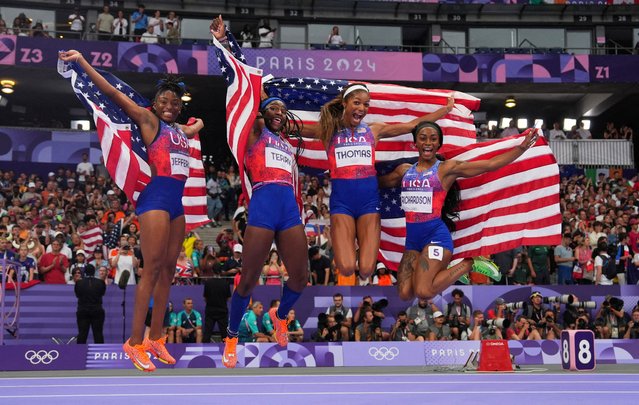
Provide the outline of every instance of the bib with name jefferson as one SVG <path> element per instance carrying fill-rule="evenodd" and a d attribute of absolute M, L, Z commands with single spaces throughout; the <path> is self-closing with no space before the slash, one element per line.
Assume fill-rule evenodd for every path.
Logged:
<path fill-rule="evenodd" d="M 148 147 L 147 152 L 149 165 L 151 166 L 155 176 L 162 176 L 171 177 L 181 181 L 185 181 L 189 174 L 189 143 L 187 137 L 178 126 L 173 127 L 160 120 L 158 132 L 154 140 Z"/>
<path fill-rule="evenodd" d="M 376 176 L 375 163 L 375 138 L 368 125 L 361 123 L 355 129 L 344 128 L 334 134 L 329 143 L 327 154 L 331 178 L 336 179 L 355 179 Z"/>
<path fill-rule="evenodd" d="M 402 209 L 405 210 L 406 223 L 415 223 L 427 221 L 441 217 L 441 212 L 447 192 L 443 188 L 437 173 L 441 161 L 438 160 L 431 168 L 425 171 L 421 172 L 417 170 L 417 164 L 414 164 L 404 175 L 402 179 L 401 202 Z"/>
<path fill-rule="evenodd" d="M 248 174 L 254 189 L 264 184 L 271 183 L 279 183 L 293 186 L 293 182 L 292 173 L 295 162 L 292 147 L 287 140 L 271 132 L 265 127 L 262 131 L 259 138 L 249 149 L 246 155 L 245 164 L 247 168 Z"/>

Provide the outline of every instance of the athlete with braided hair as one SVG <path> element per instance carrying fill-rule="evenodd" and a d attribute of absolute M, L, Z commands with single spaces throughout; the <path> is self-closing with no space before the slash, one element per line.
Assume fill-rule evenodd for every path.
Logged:
<path fill-rule="evenodd" d="M 465 259 L 448 268 L 453 252 L 453 244 L 451 233 L 455 229 L 452 219 L 457 216 L 457 205 L 459 201 L 459 189 L 456 182 L 457 177 L 470 177 L 498 169 L 514 161 L 537 141 L 537 130 L 527 130 L 521 144 L 489 159 L 470 162 L 451 160 L 442 161 L 437 152 L 443 144 L 443 132 L 435 122 L 424 121 L 415 126 L 412 131 L 419 157 L 415 165 L 405 164 L 400 165 L 392 172 L 379 178 L 379 185 L 384 188 L 402 186 L 401 201 L 406 218 L 406 238 L 405 249 L 398 270 L 398 283 L 399 295 L 402 300 L 409 300 L 416 296 L 423 300 L 431 298 L 473 270 L 497 279 L 501 277 L 499 270 L 493 263 L 481 258 Z"/>
<path fill-rule="evenodd" d="M 102 93 L 118 105 L 140 129 L 142 140 L 147 148 L 148 160 L 152 173 L 151 180 L 138 197 L 136 211 L 140 225 L 140 242 L 145 261 L 145 269 L 137 286 L 131 335 L 123 347 L 136 368 L 148 372 L 156 370 L 148 355 L 147 350 L 166 364 L 174 364 L 175 360 L 165 348 L 165 338 L 162 334 L 164 316 L 168 301 L 170 286 L 174 276 L 175 266 L 184 239 L 185 229 L 184 209 L 181 201 L 186 180 L 189 173 L 189 146 L 188 139 L 194 137 L 203 127 L 203 122 L 199 118 L 192 126 L 181 126 L 176 121 L 183 107 L 181 97 L 185 91 L 184 84 L 172 75 L 160 81 L 150 110 L 138 105 L 129 97 L 114 87 L 84 59 L 81 53 L 75 50 L 60 52 L 59 58 L 66 62 L 75 62 L 86 72 L 91 80 Z M 144 337 L 145 319 L 151 297 L 154 301 L 149 338 Z"/>
<path fill-rule="evenodd" d="M 297 166 L 296 159 L 300 152 L 295 153 L 287 138 L 299 135 L 301 127 L 296 117 L 289 112 L 283 100 L 274 96 L 263 100 L 259 107 L 259 114 L 255 121 L 252 132 L 247 138 L 247 151 L 244 163 L 250 180 L 252 193 L 248 208 L 248 222 L 244 236 L 243 251 L 242 277 L 232 296 L 223 360 L 223 364 L 229 368 L 235 367 L 237 361 L 236 348 L 240 323 L 249 303 L 252 290 L 258 282 L 262 269 L 262 265 L 269 252 L 274 241 L 288 271 L 289 277 L 284 287 L 279 307 L 270 310 L 269 315 L 274 325 L 276 339 L 279 345 L 284 346 L 288 343 L 287 316 L 308 281 L 308 266 L 307 243 L 294 190 L 294 172 Z M 218 16 L 211 25 L 211 32 L 218 41 L 222 42 L 227 34 L 222 18 Z"/>

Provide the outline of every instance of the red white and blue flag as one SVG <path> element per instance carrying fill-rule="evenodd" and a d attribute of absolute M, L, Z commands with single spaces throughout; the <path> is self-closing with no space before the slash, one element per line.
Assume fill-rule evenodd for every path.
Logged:
<path fill-rule="evenodd" d="M 58 64 L 58 72 L 65 78 L 70 80 L 73 90 L 84 105 L 92 114 L 96 127 L 106 168 L 118 187 L 122 189 L 130 201 L 135 205 L 140 194 L 151 179 L 151 171 L 148 161 L 147 152 L 138 127 L 124 112 L 120 107 L 99 91 L 83 69 L 76 63 L 66 63 L 60 60 Z M 182 200 L 184 207 L 187 232 L 195 228 L 210 222 L 206 214 L 206 195 L 204 171 L 201 159 L 201 147 L 198 134 L 189 140 L 190 156 L 189 178 L 187 180 Z M 139 105 L 146 108 L 152 104 L 128 85 L 109 72 L 98 71 L 104 78 L 121 92 L 127 95 Z"/>

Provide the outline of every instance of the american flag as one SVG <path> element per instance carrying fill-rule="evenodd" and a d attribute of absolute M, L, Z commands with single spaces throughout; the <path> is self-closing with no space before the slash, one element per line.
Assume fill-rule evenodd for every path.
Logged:
<path fill-rule="evenodd" d="M 244 168 L 244 158 L 246 150 L 247 139 L 252 129 L 259 107 L 262 82 L 262 70 L 250 66 L 244 63 L 245 59 L 241 51 L 241 47 L 237 43 L 228 29 L 226 33 L 232 53 L 224 48 L 217 39 L 213 38 L 218 62 L 222 73 L 227 83 L 226 108 L 227 141 L 233 155 L 238 163 L 239 173 L 244 193 L 249 199 L 251 194 L 250 182 Z"/>
<path fill-rule="evenodd" d="M 103 234 L 102 230 L 100 226 L 96 226 L 91 228 L 90 228 L 79 234 L 79 235 L 83 242 L 85 251 L 89 257 L 92 257 L 94 252 L 97 245 L 102 245 L 103 241 Z"/>
<path fill-rule="evenodd" d="M 558 198 L 558 168 L 551 151 L 544 139 L 540 139 L 534 147 L 512 164 L 495 172 L 460 181 L 462 203 L 456 232 L 453 236 L 455 243 L 454 257 L 469 257 L 494 253 L 525 244 L 557 244 L 560 233 L 560 220 Z M 445 105 L 449 96 L 455 97 L 455 108 L 438 122 L 444 133 L 444 145 L 439 151 L 449 158 L 468 160 L 488 158 L 498 150 L 514 147 L 521 139 L 516 137 L 488 143 L 476 144 L 476 131 L 471 111 L 479 107 L 480 100 L 464 93 L 441 90 L 418 89 L 386 84 L 367 84 L 372 98 L 366 122 L 405 122 L 435 111 Z M 263 87 L 269 96 L 277 96 L 285 100 L 289 109 L 302 119 L 304 124 L 317 123 L 321 106 L 340 92 L 350 82 L 341 80 L 328 80 L 316 78 L 283 78 L 266 82 Z M 381 189 L 381 238 L 379 258 L 390 269 L 397 269 L 405 244 L 405 225 L 404 214 L 399 205 L 399 189 Z M 378 170 L 383 173 L 402 162 L 415 162 L 417 155 L 410 133 L 393 138 L 381 140 L 376 147 Z M 303 166 L 324 169 L 328 168 L 325 148 L 319 140 L 305 138 L 299 163 Z M 246 83 L 251 81 L 245 78 L 252 73 L 258 75 L 260 71 L 230 58 L 222 68 L 243 69 L 239 73 Z M 239 60 L 244 60 L 239 47 L 227 32 L 233 50 Z M 252 89 L 251 111 L 255 111 L 258 95 L 255 83 Z M 228 52 L 216 41 L 218 57 L 223 63 Z M 238 162 L 243 162 L 243 155 L 240 161 L 229 134 L 229 144 Z M 238 125 L 228 120 L 231 115 L 227 109 L 227 127 Z M 227 103 L 238 96 L 227 93 Z"/>
<path fill-rule="evenodd" d="M 456 222 L 457 230 L 453 235 L 455 245 L 454 258 L 487 255 L 526 244 L 548 244 L 559 243 L 561 218 L 559 213 L 558 184 L 559 180 L 558 167 L 545 139 L 540 139 L 535 146 L 515 162 L 495 172 L 459 181 L 461 190 L 460 219 Z M 449 95 L 455 97 L 455 108 L 438 122 L 444 133 L 444 146 L 438 152 L 449 159 L 468 160 L 485 159 L 494 155 L 495 151 L 512 148 L 522 141 L 519 137 L 486 143 L 476 143 L 476 132 L 471 111 L 479 107 L 480 100 L 470 95 L 459 92 L 419 89 L 387 84 L 367 84 L 372 98 L 366 122 L 404 122 L 435 111 L 446 104 Z M 305 124 L 317 123 L 320 107 L 340 92 L 350 82 L 309 78 L 286 78 L 267 82 L 264 87 L 269 96 L 278 96 L 285 100 L 290 110 L 301 118 Z M 405 244 L 405 226 L 404 213 L 400 206 L 400 188 L 380 190 L 381 233 L 379 259 L 390 269 L 397 269 Z M 411 133 L 394 138 L 381 140 L 376 147 L 377 170 L 381 174 L 386 173 L 400 163 L 414 163 L 417 157 Z M 327 169 L 326 151 L 321 141 L 305 138 L 300 165 Z"/>
<path fill-rule="evenodd" d="M 91 111 L 95 123 L 106 167 L 117 186 L 123 190 L 130 201 L 135 205 L 140 194 L 151 179 L 151 170 L 147 161 L 148 157 L 139 129 L 120 107 L 100 92 L 81 67 L 76 63 L 65 63 L 59 59 L 57 72 L 70 81 L 74 91 L 87 110 Z M 206 212 L 206 193 L 204 181 L 204 172 L 201 160 L 199 135 L 189 140 L 191 158 L 189 174 L 182 201 L 184 205 L 186 226 L 186 232 L 209 222 Z M 117 89 L 128 96 L 142 107 L 149 107 L 151 103 L 122 81 L 109 72 L 99 71 L 102 76 Z"/>

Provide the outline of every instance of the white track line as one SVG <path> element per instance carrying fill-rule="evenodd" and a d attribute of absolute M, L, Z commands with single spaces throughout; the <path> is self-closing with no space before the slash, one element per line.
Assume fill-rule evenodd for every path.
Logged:
<path fill-rule="evenodd" d="M 91 398 L 96 397 L 100 398 L 109 397 L 147 397 L 170 396 L 182 397 L 189 396 L 193 397 L 210 396 L 281 396 L 304 395 L 330 396 L 341 395 L 406 395 L 429 394 L 444 395 L 455 394 L 463 396 L 477 394 L 510 395 L 518 393 L 529 394 L 542 394 L 555 395 L 559 393 L 564 394 L 584 395 L 599 394 L 605 394 L 612 398 L 624 394 L 639 394 L 638 390 L 626 391 L 619 391 L 611 392 L 608 390 L 596 390 L 592 391 L 584 390 L 562 391 L 514 391 L 508 391 L 504 390 L 494 391 L 465 391 L 461 392 L 457 390 L 453 391 L 379 391 L 373 392 L 369 391 L 353 392 L 259 392 L 252 393 L 242 392 L 237 392 L 221 393 L 217 392 L 205 393 L 152 393 L 110 394 L 61 394 L 39 395 L 12 395 L 6 396 L 0 395 L 0 399 L 8 399 L 49 398 Z"/>

